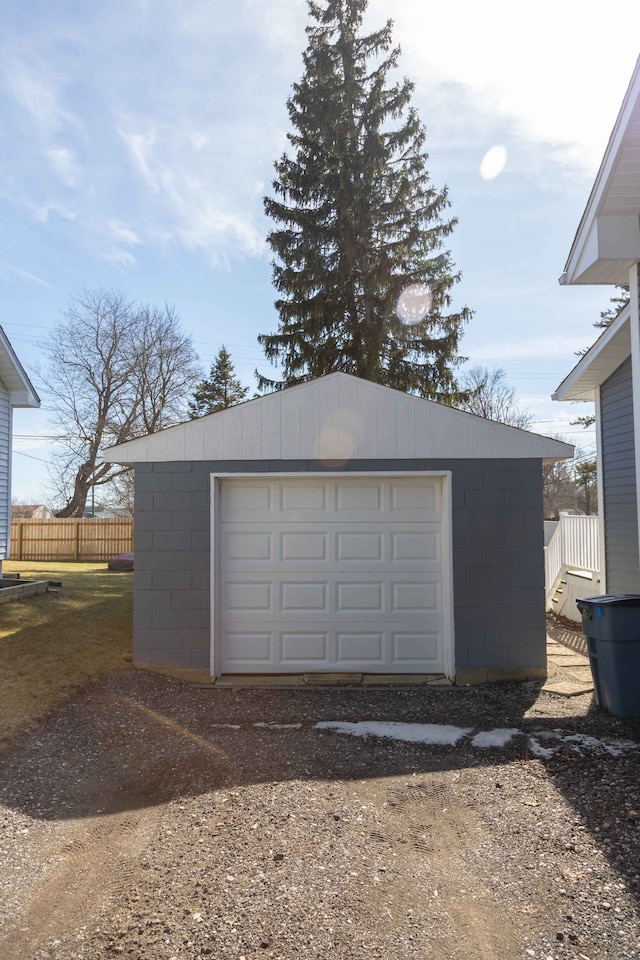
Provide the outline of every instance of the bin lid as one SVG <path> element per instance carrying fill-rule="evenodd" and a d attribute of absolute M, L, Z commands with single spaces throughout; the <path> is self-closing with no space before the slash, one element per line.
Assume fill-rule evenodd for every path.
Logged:
<path fill-rule="evenodd" d="M 615 595 L 603 595 L 577 599 L 576 603 L 579 608 L 582 605 L 586 607 L 591 606 L 616 605 L 634 607 L 640 607 L 640 594 L 619 594 Z"/>

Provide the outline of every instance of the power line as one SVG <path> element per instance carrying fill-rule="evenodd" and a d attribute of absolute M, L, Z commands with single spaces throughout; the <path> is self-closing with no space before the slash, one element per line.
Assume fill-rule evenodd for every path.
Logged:
<path fill-rule="evenodd" d="M 50 464 L 50 461 L 28 454 L 18 450 L 13 450 L 13 453 L 26 457 L 30 459 L 38 461 L 46 464 Z"/>

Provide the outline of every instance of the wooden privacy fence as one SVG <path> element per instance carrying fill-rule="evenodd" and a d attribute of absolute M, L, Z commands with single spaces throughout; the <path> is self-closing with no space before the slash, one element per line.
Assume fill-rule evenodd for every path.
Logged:
<path fill-rule="evenodd" d="M 133 551 L 133 521 L 129 519 L 114 518 L 104 519 L 46 519 L 40 520 L 18 519 L 12 521 L 10 557 L 14 560 L 60 561 L 80 560 L 89 561 L 107 560 L 116 554 Z"/>

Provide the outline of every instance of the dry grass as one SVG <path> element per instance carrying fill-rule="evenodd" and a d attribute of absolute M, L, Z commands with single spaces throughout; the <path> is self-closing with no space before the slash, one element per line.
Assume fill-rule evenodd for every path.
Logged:
<path fill-rule="evenodd" d="M 62 580 L 62 588 L 43 595 L 0 605 L 0 741 L 7 739 L 25 723 L 37 719 L 99 675 L 118 669 L 128 669 L 132 637 L 132 574 L 109 573 L 105 563 L 44 563 L 5 561 L 3 565 L 3 573 L 19 572 L 24 578 Z"/>

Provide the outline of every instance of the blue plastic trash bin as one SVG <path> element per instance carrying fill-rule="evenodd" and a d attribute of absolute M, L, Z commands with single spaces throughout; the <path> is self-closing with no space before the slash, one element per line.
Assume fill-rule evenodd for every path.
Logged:
<path fill-rule="evenodd" d="M 582 619 L 583 631 L 586 637 L 597 703 L 618 717 L 640 717 L 640 595 L 628 594 L 590 597 L 576 600 Z"/>

